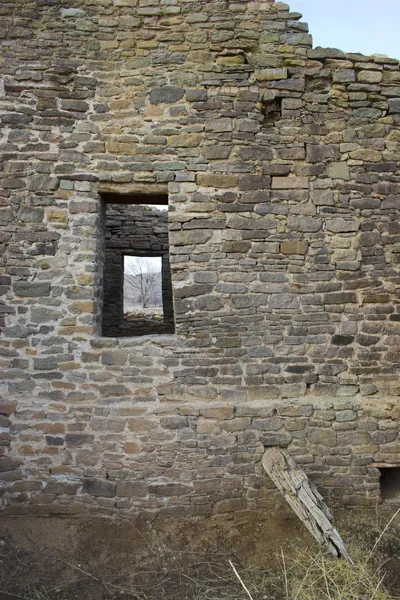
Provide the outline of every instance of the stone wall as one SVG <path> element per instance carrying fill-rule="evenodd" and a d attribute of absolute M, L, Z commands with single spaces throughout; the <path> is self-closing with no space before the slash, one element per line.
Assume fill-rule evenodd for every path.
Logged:
<path fill-rule="evenodd" d="M 150 334 L 174 333 L 174 322 L 169 252 L 168 229 L 168 212 L 145 205 L 113 204 L 107 204 L 106 209 L 105 236 L 105 254 L 103 294 L 102 333 L 106 337 L 130 336 Z M 128 254 L 138 256 L 162 256 L 161 272 L 163 304 L 163 320 L 159 322 L 129 321 L 124 318 L 124 269 L 123 256 Z"/>
<path fill-rule="evenodd" d="M 3 508 L 10 513 L 50 513 L 147 511 L 153 515 L 227 513 L 275 506 L 276 497 L 259 464 L 264 445 L 286 445 L 333 504 L 375 505 L 379 497 L 379 465 L 400 465 L 399 421 L 400 257 L 399 193 L 400 131 L 400 62 L 381 56 L 370 57 L 313 47 L 306 24 L 283 3 L 271 1 L 101 0 L 86 2 L 12 0 L 2 4 L 3 72 L 0 101 L 4 154 L 0 214 L 3 265 L 0 274 L 2 332 L 0 386 L 0 477 Z M 105 194 L 168 194 L 170 251 L 176 334 L 107 339 L 101 332 L 105 250 L 102 203 Z"/>

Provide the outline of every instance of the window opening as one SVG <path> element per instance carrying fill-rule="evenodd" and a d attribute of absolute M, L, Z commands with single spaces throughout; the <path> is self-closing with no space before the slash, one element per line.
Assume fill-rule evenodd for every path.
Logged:
<path fill-rule="evenodd" d="M 168 199 L 166 195 L 121 195 L 113 194 L 103 194 L 102 198 L 105 203 L 105 254 L 102 332 L 105 337 L 133 336 L 162 333 L 173 333 L 174 323 L 168 235 Z"/>
<path fill-rule="evenodd" d="M 162 282 L 162 257 L 146 256 L 134 256 L 124 255 L 124 286 L 123 305 L 124 319 L 131 321 L 140 320 L 144 322 L 149 321 L 163 321 Z"/>
<path fill-rule="evenodd" d="M 400 502 L 400 467 L 379 467 L 380 475 L 380 481 L 381 497 L 382 501 L 395 502 Z"/>
<path fill-rule="evenodd" d="M 263 117 L 262 127 L 267 128 L 273 126 L 282 116 L 282 98 L 275 98 L 273 99 L 263 100 L 261 110 Z"/>

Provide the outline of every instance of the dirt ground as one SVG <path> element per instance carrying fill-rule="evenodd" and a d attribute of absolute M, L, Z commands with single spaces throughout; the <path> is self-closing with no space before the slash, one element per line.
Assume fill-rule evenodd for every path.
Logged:
<path fill-rule="evenodd" d="M 85 520 L 51 517 L 0 517 L 0 599 L 18 598 L 28 600 L 185 600 L 214 598 L 219 599 L 245 599 L 246 595 L 233 573 L 228 560 L 234 563 L 244 578 L 253 577 L 255 572 L 263 574 L 263 590 L 270 590 L 258 596 L 257 600 L 280 600 L 281 596 L 273 590 L 283 589 L 281 558 L 282 554 L 289 555 L 294 548 L 307 550 L 315 548 L 309 534 L 291 514 L 276 516 L 265 519 L 254 513 L 247 513 L 233 519 L 158 520 L 150 524 L 139 520 L 94 518 Z M 400 583 L 397 579 L 400 568 L 399 543 L 387 553 L 393 556 L 391 586 L 400 588 Z M 371 543 L 378 530 L 375 516 L 370 522 Z M 267 573 L 272 573 L 273 581 L 267 581 Z M 348 521 L 354 521 L 353 514 Z"/>
<path fill-rule="evenodd" d="M 145 523 L 138 520 L 116 520 L 97 518 L 86 520 L 60 518 L 16 517 L 0 517 L 0 599 L 15 597 L 66 600 L 109 600 L 119 598 L 165 598 L 165 584 L 169 594 L 173 588 L 180 589 L 188 571 L 197 572 L 199 567 L 213 571 L 216 581 L 225 576 L 231 579 L 229 560 L 240 566 L 262 564 L 274 545 L 287 545 L 295 539 L 300 545 L 308 542 L 308 536 L 290 515 L 286 519 L 265 521 L 250 513 L 238 519 L 221 520 L 205 519 L 185 521 L 179 520 L 167 520 Z M 176 595 L 177 600 L 185 597 Z"/>

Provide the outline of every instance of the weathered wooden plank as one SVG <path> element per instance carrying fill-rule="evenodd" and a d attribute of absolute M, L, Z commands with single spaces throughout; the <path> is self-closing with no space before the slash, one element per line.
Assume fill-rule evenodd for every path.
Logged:
<path fill-rule="evenodd" d="M 262 459 L 262 465 L 264 469 L 281 492 L 295 513 L 319 543 L 335 556 L 344 558 L 353 565 L 353 562 L 340 535 L 332 523 L 333 519 L 331 514 L 322 497 L 316 488 L 309 480 L 305 472 L 296 463 L 287 450 L 275 447 L 266 449 Z"/>

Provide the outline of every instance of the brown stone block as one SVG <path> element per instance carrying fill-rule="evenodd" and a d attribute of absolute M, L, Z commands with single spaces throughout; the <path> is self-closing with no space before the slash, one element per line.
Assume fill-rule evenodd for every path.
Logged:
<path fill-rule="evenodd" d="M 111 154 L 116 154 L 127 155 L 131 156 L 137 153 L 137 141 L 127 142 L 116 141 L 112 142 L 106 142 L 106 150 Z"/>
<path fill-rule="evenodd" d="M 220 491 L 222 479 L 206 479 L 204 480 L 200 480 L 194 481 L 194 488 L 196 493 L 203 493 L 216 492 Z"/>
<path fill-rule="evenodd" d="M 158 428 L 158 422 L 154 419 L 153 421 L 149 418 L 143 418 L 137 417 L 139 418 L 128 419 L 128 427 L 131 431 L 136 432 L 149 432 L 153 431 Z"/>
<path fill-rule="evenodd" d="M 176 483 L 172 482 L 170 483 L 154 483 L 149 485 L 149 492 L 158 496 L 167 497 L 181 496 L 189 494 L 193 491 L 193 486 L 181 483 Z"/>
<path fill-rule="evenodd" d="M 234 406 L 222 406 L 220 407 L 213 407 L 201 409 L 200 413 L 202 417 L 207 418 L 219 420 L 223 420 L 232 419 L 234 416 Z"/>
<path fill-rule="evenodd" d="M 84 273 L 82 274 L 78 274 L 76 278 L 78 284 L 81 285 L 89 285 L 93 284 L 95 280 L 95 276 L 92 272 L 88 274 Z"/>
<path fill-rule="evenodd" d="M 306 177 L 272 177 L 272 189 L 309 189 L 309 179 Z"/>
<path fill-rule="evenodd" d="M 147 496 L 149 492 L 149 487 L 147 483 L 143 481 L 118 481 L 116 491 L 116 495 L 122 497 L 128 497 L 130 498 L 135 497 L 142 498 Z"/>
<path fill-rule="evenodd" d="M 56 494 L 56 495 L 60 494 L 75 495 L 77 491 L 81 486 L 81 481 L 73 481 L 75 482 L 67 481 L 63 481 L 60 479 L 50 479 L 44 489 L 44 494 Z"/>
<path fill-rule="evenodd" d="M 294 241 L 285 241 L 280 244 L 280 249 L 281 253 L 289 255 L 305 255 L 308 250 L 308 242 L 304 240 L 298 240 Z"/>
<path fill-rule="evenodd" d="M 224 188 L 236 187 L 239 177 L 236 175 L 208 174 L 198 174 L 197 177 L 197 182 L 199 186 L 207 187 Z"/>
<path fill-rule="evenodd" d="M 102 365 L 112 365 L 123 366 L 126 364 L 128 357 L 128 353 L 125 351 L 114 351 L 106 351 L 102 352 Z"/>
<path fill-rule="evenodd" d="M 234 498 L 230 499 L 224 500 L 217 502 L 215 506 L 215 510 L 216 514 L 232 513 L 238 511 L 247 509 L 247 500 L 244 498 Z"/>
<path fill-rule="evenodd" d="M 56 466 L 51 468 L 51 474 L 54 475 L 66 475 L 73 474 L 77 471 L 73 467 L 66 465 L 59 465 L 61 466 Z"/>
<path fill-rule="evenodd" d="M 17 403 L 14 401 L 5 401 L 1 399 L 0 400 L 0 414 L 5 415 L 10 415 L 15 412 L 15 411 L 17 407 Z"/>
<path fill-rule="evenodd" d="M 61 381 L 53 381 L 51 384 L 52 387 L 56 389 L 74 390 L 76 389 L 76 385 L 72 383 Z"/>
<path fill-rule="evenodd" d="M 89 478 L 83 480 L 82 493 L 86 493 L 93 496 L 106 497 L 110 498 L 115 496 L 116 488 L 116 483 L 105 479 Z"/>
<path fill-rule="evenodd" d="M 124 447 L 124 449 L 125 453 L 130 454 L 137 454 L 141 452 L 141 444 L 137 442 L 125 442 Z"/>
<path fill-rule="evenodd" d="M 308 438 L 311 444 L 323 445 L 324 446 L 336 446 L 337 440 L 337 433 L 333 429 L 329 428 L 310 428 L 308 435 Z M 341 444 L 344 445 L 344 442 Z"/>
<path fill-rule="evenodd" d="M 64 223 L 64 224 L 68 223 L 68 214 L 66 210 L 55 208 L 50 208 L 46 210 L 46 217 L 48 221 L 53 222 Z"/>

